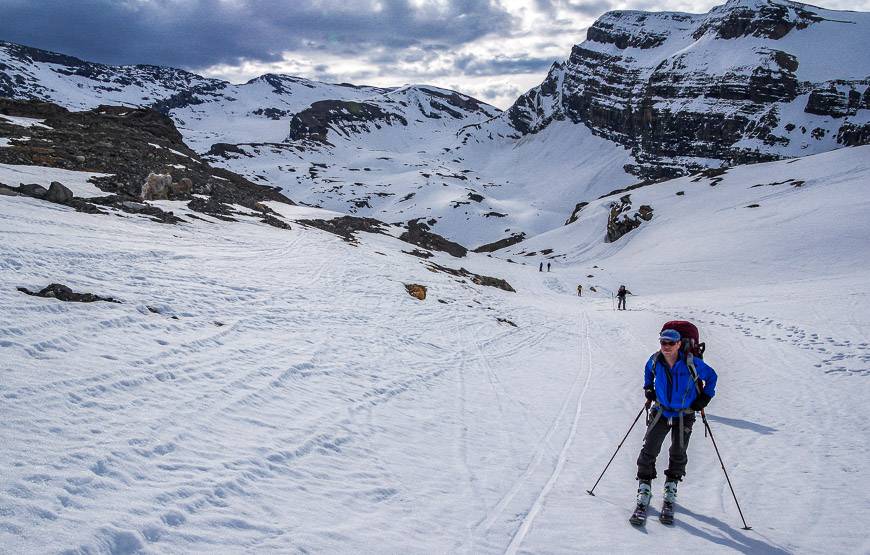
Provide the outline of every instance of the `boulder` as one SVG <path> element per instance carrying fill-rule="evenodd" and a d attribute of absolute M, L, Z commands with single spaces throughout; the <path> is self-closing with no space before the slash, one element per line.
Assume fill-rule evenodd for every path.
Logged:
<path fill-rule="evenodd" d="M 70 201 L 74 195 L 71 190 L 59 182 L 55 181 L 50 184 L 49 189 L 45 197 L 47 201 L 64 204 Z"/>
<path fill-rule="evenodd" d="M 170 184 L 169 196 L 175 198 L 190 198 L 193 186 L 191 179 L 185 177 L 178 182 Z"/>
<path fill-rule="evenodd" d="M 138 202 L 130 201 L 122 201 L 120 203 L 121 207 L 129 211 L 134 212 L 140 212 L 145 209 L 147 205 Z"/>
<path fill-rule="evenodd" d="M 18 189 L 21 194 L 28 196 L 42 199 L 47 195 L 48 191 L 43 186 L 36 184 L 21 184 Z"/>
<path fill-rule="evenodd" d="M 419 300 L 425 300 L 426 296 L 427 290 L 426 286 L 418 284 L 405 284 L 405 287 L 408 293 Z"/>
<path fill-rule="evenodd" d="M 164 200 L 168 199 L 168 195 L 172 184 L 172 179 L 171 175 L 150 173 L 147 178 L 145 183 L 142 188 L 140 197 L 144 200 Z"/>

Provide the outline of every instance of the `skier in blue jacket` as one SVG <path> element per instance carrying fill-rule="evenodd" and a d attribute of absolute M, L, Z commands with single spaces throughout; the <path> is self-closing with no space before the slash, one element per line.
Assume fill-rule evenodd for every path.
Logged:
<path fill-rule="evenodd" d="M 717 378 L 716 372 L 700 358 L 693 356 L 683 349 L 680 333 L 672 329 L 665 329 L 659 334 L 660 350 L 653 355 L 646 364 L 644 376 L 644 391 L 648 406 L 653 403 L 650 420 L 638 460 L 637 480 L 639 480 L 637 504 L 632 523 L 645 521 L 646 510 L 651 498 L 651 481 L 656 478 L 656 460 L 666 436 L 671 435 L 668 467 L 665 471 L 664 502 L 660 520 L 666 523 L 673 523 L 673 505 L 676 498 L 677 484 L 686 473 L 687 448 L 696 412 L 704 409 L 714 395 Z"/>

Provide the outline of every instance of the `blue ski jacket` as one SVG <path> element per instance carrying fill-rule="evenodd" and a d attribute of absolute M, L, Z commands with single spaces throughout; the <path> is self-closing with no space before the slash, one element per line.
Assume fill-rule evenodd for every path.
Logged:
<path fill-rule="evenodd" d="M 657 352 L 651 356 L 646 365 L 644 379 L 644 389 L 654 387 L 657 399 L 662 409 L 662 416 L 669 418 L 676 417 L 683 411 L 689 408 L 698 395 L 691 373 L 687 365 L 685 354 L 681 353 L 673 368 L 669 368 L 661 354 Z M 698 378 L 701 382 L 699 385 L 704 394 L 712 398 L 715 394 L 715 388 L 717 381 L 717 373 L 699 357 L 692 357 Z"/>

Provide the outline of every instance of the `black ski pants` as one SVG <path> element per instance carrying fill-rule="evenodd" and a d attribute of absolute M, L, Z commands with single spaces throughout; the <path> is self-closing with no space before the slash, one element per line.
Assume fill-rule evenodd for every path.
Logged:
<path fill-rule="evenodd" d="M 618 310 L 625 310 L 626 308 L 626 300 L 625 296 L 619 296 L 617 306 Z"/>
<path fill-rule="evenodd" d="M 637 461 L 638 468 L 637 479 L 642 480 L 654 480 L 657 476 L 655 464 L 665 438 L 669 433 L 671 437 L 671 444 L 669 450 L 669 464 L 664 473 L 669 480 L 679 481 L 686 474 L 687 456 L 687 448 L 695 418 L 694 413 L 686 413 L 682 415 L 682 425 L 679 416 L 669 419 L 662 416 L 657 418 L 654 410 L 651 423 L 647 430 L 642 449 Z"/>

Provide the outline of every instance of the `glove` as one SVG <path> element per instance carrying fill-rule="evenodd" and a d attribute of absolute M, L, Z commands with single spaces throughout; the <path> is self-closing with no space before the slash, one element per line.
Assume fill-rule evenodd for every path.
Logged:
<path fill-rule="evenodd" d="M 645 388 L 644 390 L 645 398 L 649 401 L 656 401 L 656 393 L 654 388 Z"/>
<path fill-rule="evenodd" d="M 708 404 L 711 399 L 711 397 L 702 391 L 701 391 L 693 402 L 691 403 L 690 408 L 695 411 L 700 411 L 704 409 Z"/>

